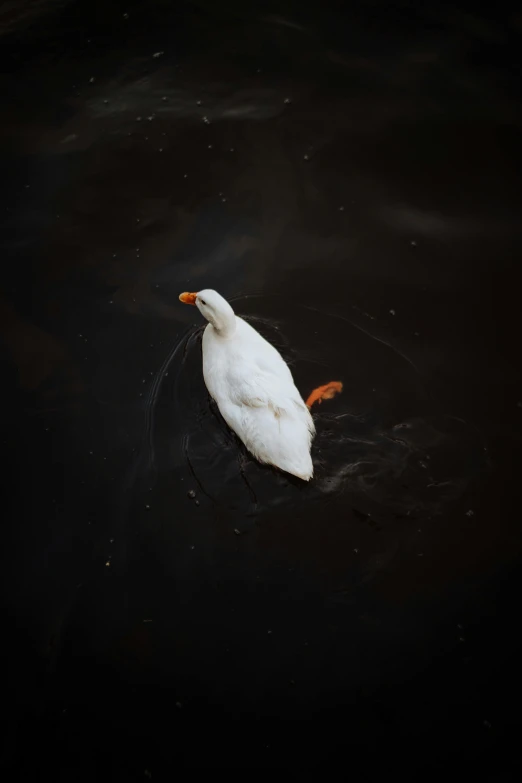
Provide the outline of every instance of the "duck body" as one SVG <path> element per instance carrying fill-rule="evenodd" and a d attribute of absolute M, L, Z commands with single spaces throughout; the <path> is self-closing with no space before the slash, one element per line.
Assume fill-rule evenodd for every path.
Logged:
<path fill-rule="evenodd" d="M 277 350 L 243 319 L 235 315 L 229 304 L 216 291 L 207 290 L 192 294 L 183 294 L 179 297 L 196 297 L 194 302 L 209 321 L 203 336 L 203 375 L 208 391 L 217 404 L 225 421 L 259 462 L 269 464 L 307 481 L 313 477 L 313 466 L 310 451 L 315 429 L 311 415 L 294 383 L 290 369 Z"/>
<path fill-rule="evenodd" d="M 312 418 L 295 385 L 289 368 L 277 350 L 244 320 L 236 316 L 236 330 L 232 338 L 222 338 L 210 323 L 206 328 L 203 337 L 203 373 L 206 386 L 228 425 L 238 436 L 258 461 L 272 465 L 307 481 L 313 476 L 313 467 L 310 453 L 312 438 L 315 432 Z"/>

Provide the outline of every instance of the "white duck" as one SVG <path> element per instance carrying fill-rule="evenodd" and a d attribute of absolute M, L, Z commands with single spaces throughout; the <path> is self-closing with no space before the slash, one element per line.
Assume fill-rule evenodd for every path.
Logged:
<path fill-rule="evenodd" d="M 269 464 L 309 482 L 313 475 L 313 467 L 310 451 L 315 428 L 309 411 L 294 383 L 290 369 L 277 350 L 246 322 L 235 314 L 229 303 L 214 290 L 209 289 L 194 293 L 184 293 L 179 296 L 181 302 L 196 305 L 208 322 L 203 337 L 203 373 L 206 386 L 227 424 L 238 436 L 259 462 Z"/>

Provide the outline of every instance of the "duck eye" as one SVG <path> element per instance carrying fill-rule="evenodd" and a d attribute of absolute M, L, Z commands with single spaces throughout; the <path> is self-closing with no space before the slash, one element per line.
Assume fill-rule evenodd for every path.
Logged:
<path fill-rule="evenodd" d="M 206 302 L 203 300 L 201 299 L 199 300 L 202 305 L 206 305 Z"/>

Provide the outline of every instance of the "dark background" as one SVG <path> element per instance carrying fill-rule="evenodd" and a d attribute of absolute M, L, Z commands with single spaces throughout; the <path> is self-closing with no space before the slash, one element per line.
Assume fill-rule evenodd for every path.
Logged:
<path fill-rule="evenodd" d="M 472 3 L 313 3 L 101 2 L 36 1 L 0 4 L 2 214 L 1 344 L 4 385 L 3 646 L 3 760 L 12 779 L 31 780 L 44 773 L 65 781 L 160 779 L 186 769 L 319 769 L 365 780 L 380 774 L 477 773 L 489 780 L 506 779 L 519 744 L 520 451 L 522 411 L 520 367 L 521 136 L 520 83 L 522 11 L 497 3 L 485 13 Z M 315 478 L 309 487 L 257 464 L 240 448 L 209 403 L 201 375 L 200 316 L 177 302 L 180 291 L 215 287 L 283 352 L 303 395 L 328 380 L 343 380 L 344 394 L 316 409 Z"/>

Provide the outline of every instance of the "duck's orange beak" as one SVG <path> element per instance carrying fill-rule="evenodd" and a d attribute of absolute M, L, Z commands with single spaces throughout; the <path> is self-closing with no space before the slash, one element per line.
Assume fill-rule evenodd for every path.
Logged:
<path fill-rule="evenodd" d="M 195 305 L 196 303 L 197 292 L 192 293 L 184 292 L 179 295 L 179 300 L 182 302 L 186 304 Z"/>

